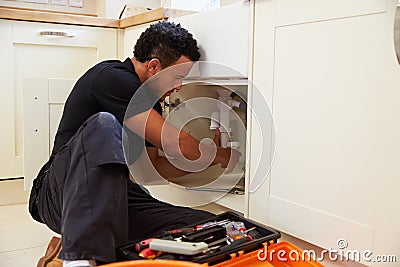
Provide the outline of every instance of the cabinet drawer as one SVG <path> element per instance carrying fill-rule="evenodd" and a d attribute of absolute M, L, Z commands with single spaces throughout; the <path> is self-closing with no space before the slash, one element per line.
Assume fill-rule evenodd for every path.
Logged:
<path fill-rule="evenodd" d="M 79 46 L 96 47 L 102 43 L 110 43 L 110 40 L 114 39 L 116 44 L 116 29 L 109 29 L 94 27 L 80 26 L 31 22 L 13 21 L 13 43 L 22 43 L 48 45 Z"/>

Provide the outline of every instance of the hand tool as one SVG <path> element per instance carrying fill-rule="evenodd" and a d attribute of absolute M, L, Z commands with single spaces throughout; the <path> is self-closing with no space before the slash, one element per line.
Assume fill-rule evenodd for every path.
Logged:
<path fill-rule="evenodd" d="M 184 235 L 195 232 L 197 230 L 194 228 L 182 228 L 180 229 L 171 230 L 165 231 L 163 232 L 162 236 L 170 236 L 175 237 Z"/>
<path fill-rule="evenodd" d="M 212 227 L 224 225 L 230 222 L 230 220 L 229 219 L 225 219 L 225 220 L 209 222 L 198 225 L 195 226 L 196 229 L 199 230 L 207 229 Z"/>
<path fill-rule="evenodd" d="M 231 239 L 236 240 L 243 238 L 243 237 L 246 238 L 251 241 L 251 240 L 255 239 L 252 236 L 247 233 L 257 228 L 255 227 L 253 227 L 247 230 L 241 231 L 240 232 L 240 233 L 236 235 L 232 236 L 234 237 L 231 236 Z"/>
<path fill-rule="evenodd" d="M 204 242 L 180 242 L 169 240 L 154 239 L 150 241 L 149 249 L 159 251 L 184 255 L 193 255 L 198 254 L 217 244 L 227 240 L 226 236 L 225 238 L 212 242 L 208 244 Z"/>
<path fill-rule="evenodd" d="M 134 249 L 135 247 L 135 251 L 139 253 L 140 252 L 149 247 L 149 242 L 155 238 L 150 238 L 141 241 L 135 244 Z M 173 240 L 173 237 L 171 236 L 166 236 L 161 239 L 168 240 Z"/>
<path fill-rule="evenodd" d="M 205 229 L 204 230 L 189 234 L 182 237 L 182 241 L 195 242 L 199 242 L 203 241 L 203 242 L 207 239 L 211 237 L 213 237 L 214 240 L 219 239 L 225 237 L 226 233 L 225 228 L 224 228 L 220 226 L 215 226 L 217 227 L 213 227 Z"/>
<path fill-rule="evenodd" d="M 165 240 L 155 239 L 150 242 L 150 246 L 148 247 L 152 250 L 154 250 L 172 253 L 186 255 L 194 255 L 202 252 L 202 251 L 207 249 L 208 247 L 207 243 L 203 242 L 180 242 Z"/>
<path fill-rule="evenodd" d="M 160 251 L 153 250 L 149 248 L 145 248 L 144 250 L 139 253 L 139 256 L 145 259 L 154 259 L 159 256 L 164 252 Z"/>
<path fill-rule="evenodd" d="M 137 243 L 136 243 L 134 247 L 136 252 L 140 252 L 149 247 L 149 245 L 150 241 L 154 239 L 155 238 L 148 238 L 150 239 L 143 240 Z"/>
<path fill-rule="evenodd" d="M 179 229 L 164 231 L 162 234 L 163 238 L 165 236 L 170 236 L 175 237 L 190 234 L 195 232 L 200 231 L 217 226 L 223 225 L 228 223 L 231 222 L 227 219 L 224 219 L 226 220 L 209 222 L 202 224 L 197 225 L 194 227 L 187 227 Z"/>

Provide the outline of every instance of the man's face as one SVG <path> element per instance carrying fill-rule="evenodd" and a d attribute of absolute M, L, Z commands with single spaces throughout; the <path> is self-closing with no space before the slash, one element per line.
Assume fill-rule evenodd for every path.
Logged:
<path fill-rule="evenodd" d="M 193 62 L 185 56 L 181 56 L 177 61 L 169 66 L 162 70 L 163 72 L 160 77 L 160 81 L 163 87 L 169 90 L 161 96 L 161 100 L 164 100 L 166 96 L 171 95 L 174 91 L 178 91 L 181 89 L 183 80 L 188 74 L 193 65 Z"/>

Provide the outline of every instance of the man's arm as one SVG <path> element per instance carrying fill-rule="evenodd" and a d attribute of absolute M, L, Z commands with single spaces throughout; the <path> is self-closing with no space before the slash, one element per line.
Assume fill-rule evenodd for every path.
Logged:
<path fill-rule="evenodd" d="M 132 131 L 154 145 L 158 148 L 163 150 L 165 154 L 173 157 L 179 160 L 190 160 L 192 161 L 200 159 L 201 155 L 199 147 L 200 142 L 196 139 L 184 131 L 181 131 L 164 120 L 155 110 L 151 109 L 151 110 L 138 114 L 129 118 L 125 121 L 125 125 Z M 223 168 L 228 168 L 228 171 L 231 171 L 238 161 L 240 156 L 238 151 L 227 148 L 217 147 L 216 150 L 214 145 L 202 145 L 205 151 L 215 151 L 215 155 L 213 159 L 209 157 L 210 154 L 204 156 L 201 160 L 203 162 L 209 161 L 214 164 L 220 163 Z"/>
<path fill-rule="evenodd" d="M 162 156 L 159 156 L 158 152 L 158 148 L 154 147 L 147 147 L 147 153 L 149 157 L 152 164 L 157 171 L 164 179 L 168 180 L 182 176 L 191 173 L 186 171 L 185 171 L 178 168 L 171 164 L 171 162 L 166 158 Z"/>
<path fill-rule="evenodd" d="M 158 152 L 158 148 L 154 147 L 147 147 L 147 154 L 152 164 L 160 175 L 165 179 L 168 180 L 186 175 L 187 174 L 191 173 L 191 172 L 183 170 L 174 166 L 172 162 L 168 159 L 163 156 L 160 156 Z M 218 127 L 215 132 L 214 138 L 214 142 L 217 147 L 220 147 L 220 133 L 218 129 Z"/>

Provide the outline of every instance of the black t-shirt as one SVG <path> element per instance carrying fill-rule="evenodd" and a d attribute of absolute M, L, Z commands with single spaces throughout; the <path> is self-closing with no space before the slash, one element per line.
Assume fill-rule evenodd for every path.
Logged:
<path fill-rule="evenodd" d="M 128 58 L 123 62 L 116 60 L 110 60 L 99 63 L 90 69 L 77 81 L 66 102 L 63 113 L 55 139 L 52 154 L 55 154 L 62 146 L 66 144 L 84 122 L 93 115 L 99 112 L 108 112 L 115 116 L 122 126 L 124 118 L 125 112 L 131 99 L 141 85 L 139 78 L 130 59 Z M 161 105 L 157 102 L 153 107 L 157 112 L 161 113 Z M 145 107 L 147 110 L 151 107 Z"/>

